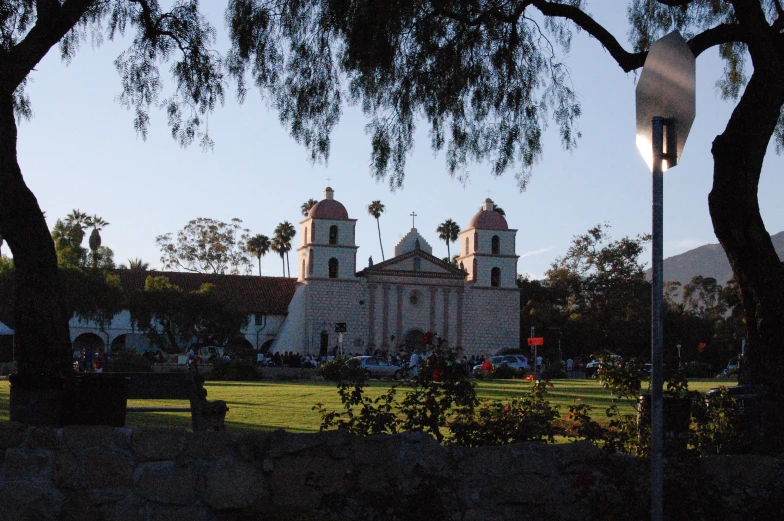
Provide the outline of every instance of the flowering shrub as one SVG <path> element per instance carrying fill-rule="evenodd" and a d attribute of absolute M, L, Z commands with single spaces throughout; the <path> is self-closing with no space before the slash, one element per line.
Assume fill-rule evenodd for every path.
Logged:
<path fill-rule="evenodd" d="M 546 382 L 535 382 L 531 386 L 527 395 L 514 399 L 507 403 L 496 401 L 482 401 L 480 407 L 469 414 L 458 414 L 449 425 L 452 436 L 451 442 L 462 446 L 473 447 L 489 445 L 498 445 L 531 441 L 553 443 L 555 434 L 554 421 L 560 417 L 557 406 L 552 406 L 547 399 Z"/>

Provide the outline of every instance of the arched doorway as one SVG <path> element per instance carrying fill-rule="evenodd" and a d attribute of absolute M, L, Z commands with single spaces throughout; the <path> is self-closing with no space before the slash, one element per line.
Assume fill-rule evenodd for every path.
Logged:
<path fill-rule="evenodd" d="M 406 333 L 405 338 L 405 347 L 407 351 L 424 351 L 424 332 L 418 329 L 412 329 Z"/>
<path fill-rule="evenodd" d="M 272 346 L 274 342 L 274 339 L 269 339 L 261 345 L 260 350 L 261 353 L 266 354 L 268 353 Z"/>
<path fill-rule="evenodd" d="M 106 346 L 103 339 L 95 333 L 85 333 L 76 337 L 73 343 L 73 347 L 74 351 L 81 351 L 89 347 L 95 351 L 99 350 L 103 351 Z"/>
<path fill-rule="evenodd" d="M 126 334 L 121 334 L 111 341 L 111 345 L 111 349 L 110 347 L 111 352 L 115 352 L 124 350 L 127 346 L 126 345 L 126 341 L 127 339 Z"/>

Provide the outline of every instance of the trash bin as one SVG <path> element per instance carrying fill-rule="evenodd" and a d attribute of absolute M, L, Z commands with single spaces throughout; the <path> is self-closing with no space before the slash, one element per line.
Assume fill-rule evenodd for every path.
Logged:
<path fill-rule="evenodd" d="M 69 379 L 66 383 L 63 404 L 63 425 L 102 425 L 118 427 L 123 427 L 125 422 L 129 379 L 125 376 L 101 373 L 77 375 Z"/>
<path fill-rule="evenodd" d="M 665 396 L 663 400 L 663 450 L 666 455 L 673 455 L 686 451 L 689 438 L 689 430 L 691 419 L 691 402 L 690 398 Z M 638 410 L 638 430 L 642 433 L 645 427 L 650 427 L 651 423 L 650 411 L 651 407 L 651 395 L 639 395 Z"/>

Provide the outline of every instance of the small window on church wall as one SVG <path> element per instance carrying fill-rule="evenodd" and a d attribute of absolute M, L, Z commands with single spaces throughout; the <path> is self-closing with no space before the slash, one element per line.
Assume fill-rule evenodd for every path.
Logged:
<path fill-rule="evenodd" d="M 495 255 L 501 254 L 500 253 L 500 240 L 499 236 L 496 235 L 492 237 L 491 242 L 491 253 Z"/>
<path fill-rule="evenodd" d="M 337 244 L 338 242 L 338 228 L 336 225 L 332 225 L 329 229 L 329 244 Z"/>
<path fill-rule="evenodd" d="M 310 242 L 315 242 L 315 230 L 316 226 L 314 221 L 311 228 Z"/>
<path fill-rule="evenodd" d="M 421 271 L 422 267 L 421 266 L 421 259 L 417 257 L 415 257 L 413 261 L 414 267 L 414 271 Z"/>
<path fill-rule="evenodd" d="M 466 237 L 465 242 L 465 255 L 468 255 L 469 253 L 469 239 L 470 238 Z"/>
<path fill-rule="evenodd" d="M 304 259 L 302 260 L 301 273 L 304 279 L 304 277 L 306 272 L 305 271 L 306 264 Z"/>
<path fill-rule="evenodd" d="M 477 232 L 475 232 L 474 237 L 473 247 L 473 251 L 476 252 L 477 250 L 478 239 L 478 235 Z"/>
<path fill-rule="evenodd" d="M 500 279 L 501 273 L 499 268 L 498 267 L 494 267 L 491 271 L 491 286 L 494 287 L 499 287 L 500 285 Z"/>
<path fill-rule="evenodd" d="M 313 249 L 309 250 L 308 261 L 308 272 L 311 276 L 314 272 L 314 254 Z"/>
<path fill-rule="evenodd" d="M 417 306 L 420 300 L 419 292 L 417 290 L 413 290 L 410 294 L 409 299 L 410 304 L 413 306 Z"/>
<path fill-rule="evenodd" d="M 339 264 L 337 258 L 330 258 L 328 262 L 328 278 L 338 278 L 338 268 Z"/>

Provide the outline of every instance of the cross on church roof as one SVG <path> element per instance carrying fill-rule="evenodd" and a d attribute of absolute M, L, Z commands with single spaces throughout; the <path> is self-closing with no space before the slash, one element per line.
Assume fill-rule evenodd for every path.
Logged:
<path fill-rule="evenodd" d="M 413 211 L 410 215 L 412 216 L 412 228 L 415 228 L 415 217 L 418 215 L 414 212 Z"/>
<path fill-rule="evenodd" d="M 332 179 L 328 177 L 327 179 L 328 185 L 329 186 L 331 186 L 331 181 Z"/>
<path fill-rule="evenodd" d="M 488 189 L 489 190 L 486 190 L 488 200 L 490 197 L 490 193 L 492 192 Z"/>

